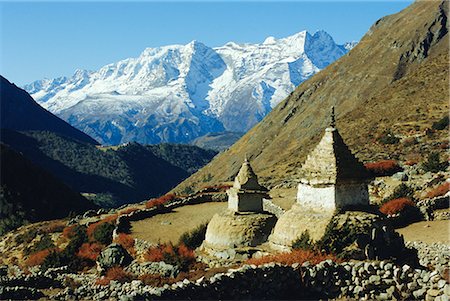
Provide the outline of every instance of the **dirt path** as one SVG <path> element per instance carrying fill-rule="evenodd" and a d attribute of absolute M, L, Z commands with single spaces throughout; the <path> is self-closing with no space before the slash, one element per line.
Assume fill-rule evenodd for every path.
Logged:
<path fill-rule="evenodd" d="M 450 220 L 440 220 L 436 221 L 426 221 L 414 223 L 406 227 L 395 230 L 404 236 L 405 241 L 421 241 L 426 243 L 441 242 L 446 244 L 450 244 Z"/>
<path fill-rule="evenodd" d="M 227 206 L 227 202 L 211 202 L 195 205 L 189 205 L 177 208 L 173 211 L 169 213 L 154 216 L 154 217 L 131 223 L 131 233 L 133 237 L 156 243 L 159 241 L 162 243 L 167 242 L 177 243 L 180 236 L 185 232 L 193 230 L 199 225 L 210 221 L 214 214 L 224 210 Z"/>

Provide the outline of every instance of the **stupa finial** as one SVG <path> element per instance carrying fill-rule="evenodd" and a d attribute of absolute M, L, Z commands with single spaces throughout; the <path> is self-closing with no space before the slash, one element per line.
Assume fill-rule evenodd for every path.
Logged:
<path fill-rule="evenodd" d="M 331 108 L 331 116 L 330 127 L 334 128 L 336 126 L 335 113 L 335 108 L 333 105 Z"/>

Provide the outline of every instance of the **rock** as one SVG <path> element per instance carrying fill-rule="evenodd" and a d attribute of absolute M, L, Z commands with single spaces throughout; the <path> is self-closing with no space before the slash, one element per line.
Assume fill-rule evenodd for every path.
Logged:
<path fill-rule="evenodd" d="M 409 179 L 408 175 L 404 172 L 398 172 L 393 175 L 392 174 L 392 178 L 400 181 L 407 181 Z"/>
<path fill-rule="evenodd" d="M 120 245 L 116 243 L 112 243 L 101 252 L 97 259 L 97 268 L 101 273 L 108 269 L 115 266 L 120 266 L 124 267 L 130 264 L 132 260 L 132 258 L 126 250 Z"/>
<path fill-rule="evenodd" d="M 90 210 L 86 211 L 83 215 L 83 219 L 84 218 L 92 217 L 97 215 L 97 212 L 94 210 Z"/>
<path fill-rule="evenodd" d="M 437 284 L 438 286 L 438 288 L 444 288 L 445 284 L 446 286 L 446 281 L 442 279 L 440 280 L 439 280 Z"/>
<path fill-rule="evenodd" d="M 426 293 L 426 289 L 422 288 L 417 290 L 416 290 L 412 293 L 415 298 L 418 299 L 423 299 L 423 298 Z"/>

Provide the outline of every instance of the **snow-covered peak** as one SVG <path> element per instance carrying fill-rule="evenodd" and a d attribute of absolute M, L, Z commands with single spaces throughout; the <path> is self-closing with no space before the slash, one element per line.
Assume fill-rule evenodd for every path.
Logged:
<path fill-rule="evenodd" d="M 326 32 L 319 31 L 311 35 L 306 30 L 284 38 L 267 37 L 262 43 L 240 43 L 230 42 L 221 47 L 212 48 L 196 40 L 184 45 L 170 45 L 159 47 L 146 48 L 139 56 L 108 64 L 96 71 L 76 70 L 73 76 L 36 81 L 24 87 L 41 105 L 106 144 L 117 144 L 129 141 L 137 141 L 145 143 L 172 142 L 188 142 L 209 132 L 228 131 L 245 132 L 261 119 L 299 84 L 347 52 L 345 46 L 337 45 Z"/>
<path fill-rule="evenodd" d="M 272 36 L 270 36 L 266 38 L 263 43 L 265 45 L 271 45 L 276 43 L 276 39 Z"/>

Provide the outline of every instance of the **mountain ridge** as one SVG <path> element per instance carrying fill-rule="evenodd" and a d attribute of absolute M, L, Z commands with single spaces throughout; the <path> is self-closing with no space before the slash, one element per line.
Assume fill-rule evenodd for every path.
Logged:
<path fill-rule="evenodd" d="M 74 76 L 32 82 L 24 87 L 40 104 L 81 130 L 94 137 L 104 144 L 119 144 L 130 141 L 152 144 L 162 142 L 189 142 L 208 133 L 225 132 L 245 132 L 264 117 L 278 102 L 286 96 L 300 83 L 348 51 L 352 44 L 337 45 L 325 31 L 319 31 L 312 35 L 306 30 L 280 40 L 270 37 L 260 44 L 240 44 L 229 42 L 223 46 L 211 48 L 198 41 L 193 41 L 185 45 L 172 45 L 146 49 L 136 58 L 130 58 L 106 65 L 97 71 L 76 70 Z"/>

